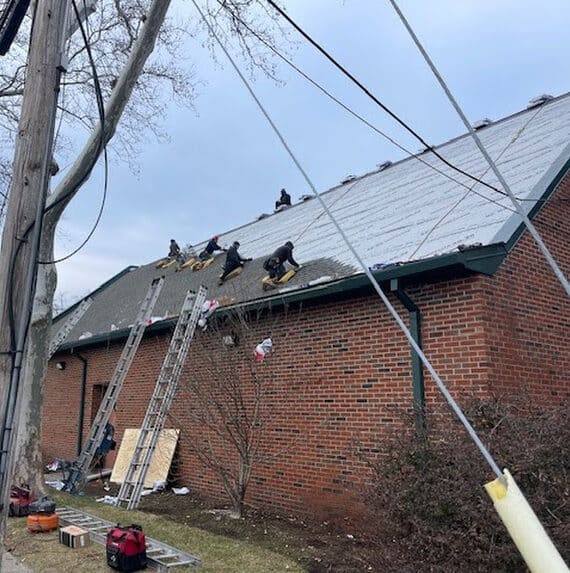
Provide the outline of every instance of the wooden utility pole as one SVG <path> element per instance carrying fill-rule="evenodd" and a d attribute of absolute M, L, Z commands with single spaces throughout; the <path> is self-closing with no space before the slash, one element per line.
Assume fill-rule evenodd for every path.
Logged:
<path fill-rule="evenodd" d="M 17 424 L 16 418 L 19 383 L 35 290 L 41 225 L 49 183 L 56 112 L 69 0 L 37 0 L 34 9 L 21 114 L 15 148 L 13 172 L 0 253 L 0 504 L 0 561 L 9 501 L 11 456 Z"/>

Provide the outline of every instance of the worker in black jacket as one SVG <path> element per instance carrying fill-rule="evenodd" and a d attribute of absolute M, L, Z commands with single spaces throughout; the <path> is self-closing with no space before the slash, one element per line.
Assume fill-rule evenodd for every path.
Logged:
<path fill-rule="evenodd" d="M 199 254 L 199 258 L 201 261 L 205 261 L 213 257 L 213 253 L 216 251 L 224 251 L 225 249 L 218 245 L 219 236 L 213 236 L 209 241 L 207 245 L 203 251 Z"/>
<path fill-rule="evenodd" d="M 175 239 L 171 239 L 170 242 L 169 249 L 168 258 L 176 258 L 181 254 L 181 250 Z"/>
<path fill-rule="evenodd" d="M 275 209 L 278 209 L 281 205 L 291 206 L 291 196 L 287 193 L 285 189 L 282 189 L 280 198 L 276 201 L 275 205 Z"/>
<path fill-rule="evenodd" d="M 240 267 L 243 267 L 244 263 L 253 260 L 250 258 L 242 258 L 238 251 L 240 244 L 237 240 L 232 245 L 227 251 L 226 260 L 223 268 L 223 272 L 219 280 L 219 285 L 223 284 L 226 278 L 231 272 Z"/>
<path fill-rule="evenodd" d="M 265 263 L 264 266 L 269 272 L 269 277 L 276 281 L 280 280 L 286 272 L 284 264 L 287 260 L 296 270 L 301 266 L 294 260 L 292 252 L 294 248 L 292 241 L 287 241 L 286 243 L 278 248 Z"/>
<path fill-rule="evenodd" d="M 184 256 L 180 248 L 175 239 L 171 239 L 170 242 L 168 257 L 169 260 L 175 259 L 179 263 L 184 263 Z"/>

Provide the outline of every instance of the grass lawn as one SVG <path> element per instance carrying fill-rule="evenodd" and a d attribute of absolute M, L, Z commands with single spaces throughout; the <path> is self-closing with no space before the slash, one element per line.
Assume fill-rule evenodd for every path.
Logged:
<path fill-rule="evenodd" d="M 250 541 L 226 537 L 176 522 L 164 517 L 145 512 L 127 510 L 96 502 L 91 498 L 58 493 L 53 495 L 59 506 L 67 506 L 86 511 L 109 521 L 125 524 L 136 523 L 142 525 L 146 535 L 202 558 L 203 564 L 199 572 L 233 572 L 240 573 L 301 572 L 305 569 L 291 558 L 263 547 Z M 40 573 L 97 573 L 110 571 L 105 562 L 104 546 L 95 544 L 85 549 L 73 550 L 59 544 L 57 533 L 31 534 L 26 531 L 26 518 L 10 518 L 6 546 L 11 549 L 14 556 L 34 571 Z M 172 572 L 197 571 L 191 567 L 176 567 Z"/>

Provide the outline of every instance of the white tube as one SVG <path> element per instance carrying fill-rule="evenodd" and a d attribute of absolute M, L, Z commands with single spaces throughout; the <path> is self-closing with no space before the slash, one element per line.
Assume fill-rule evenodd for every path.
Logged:
<path fill-rule="evenodd" d="M 508 470 L 506 468 L 503 473 L 504 477 L 485 484 L 485 488 L 493 501 L 496 510 L 526 563 L 532 573 L 567 573 L 569 570 L 549 537 Z"/>

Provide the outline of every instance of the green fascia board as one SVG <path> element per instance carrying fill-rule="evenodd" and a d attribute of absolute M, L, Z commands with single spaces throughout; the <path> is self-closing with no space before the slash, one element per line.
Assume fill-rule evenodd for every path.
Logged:
<path fill-rule="evenodd" d="M 570 143 L 568 147 L 563 153 L 568 157 L 561 167 L 551 179 L 545 190 L 531 209 L 528 214 L 528 218 L 532 221 L 546 204 L 548 200 L 552 197 L 561 181 L 567 174 L 570 169 L 570 158 L 568 155 Z M 522 220 L 511 236 L 506 244 L 507 251 L 511 252 L 514 247 L 523 234 L 527 230 L 525 224 Z"/>
<path fill-rule="evenodd" d="M 440 280 L 445 277 L 464 276 L 476 273 L 492 276 L 497 270 L 507 254 L 507 250 L 504 243 L 470 248 L 461 252 L 455 252 L 395 266 L 372 272 L 379 284 L 387 284 L 393 278 L 405 279 L 406 284 L 417 282 Z M 349 296 L 359 291 L 368 292 L 372 290 L 368 277 L 363 273 L 359 273 L 327 283 L 284 292 L 271 297 L 265 297 L 226 307 L 215 313 L 222 316 L 238 308 L 246 312 L 276 309 L 292 304 L 342 295 Z M 127 338 L 130 329 L 127 328 L 93 336 L 79 341 L 64 342 L 58 350 L 58 353 L 77 349 L 104 345 Z M 145 336 L 158 335 L 175 327 L 177 321 L 177 317 L 149 325 L 145 331 Z"/>

